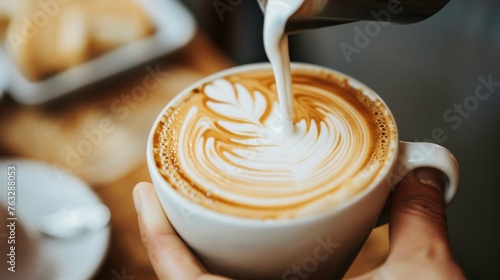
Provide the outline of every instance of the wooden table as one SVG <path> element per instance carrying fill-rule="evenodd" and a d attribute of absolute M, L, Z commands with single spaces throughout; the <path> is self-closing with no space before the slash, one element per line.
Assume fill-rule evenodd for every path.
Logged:
<path fill-rule="evenodd" d="M 111 223 L 112 235 L 108 256 L 94 279 L 157 279 L 142 245 L 131 193 L 135 184 L 140 181 L 150 181 L 145 160 L 146 141 L 150 128 L 158 113 L 172 97 L 193 82 L 207 75 L 229 67 L 231 63 L 212 43 L 204 34 L 198 33 L 192 42 L 178 52 L 141 66 L 118 77 L 82 90 L 61 99 L 39 106 L 22 106 L 7 98 L 0 102 L 0 155 L 33 158 L 53 164 L 61 172 L 72 172 L 89 183 L 109 208 L 112 215 Z M 373 232 L 348 275 L 356 275 L 374 268 L 384 261 L 388 250 L 387 227 L 381 227 Z M 146 90 L 142 82 L 146 76 L 150 76 L 156 81 L 155 86 Z"/>

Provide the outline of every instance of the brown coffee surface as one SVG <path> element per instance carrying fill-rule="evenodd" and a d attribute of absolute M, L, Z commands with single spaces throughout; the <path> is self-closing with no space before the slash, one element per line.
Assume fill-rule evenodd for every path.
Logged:
<path fill-rule="evenodd" d="M 276 89 L 273 73 L 270 69 L 230 75 L 204 84 L 194 89 L 170 107 L 162 117 L 154 132 L 153 151 L 158 170 L 167 182 L 180 194 L 193 202 L 213 211 L 234 216 L 257 219 L 283 219 L 323 212 L 350 199 L 362 191 L 374 181 L 393 154 L 396 141 L 395 124 L 387 108 L 377 99 L 351 86 L 349 80 L 338 77 L 327 71 L 315 69 L 293 70 L 294 134 L 288 135 L 282 134 Z"/>

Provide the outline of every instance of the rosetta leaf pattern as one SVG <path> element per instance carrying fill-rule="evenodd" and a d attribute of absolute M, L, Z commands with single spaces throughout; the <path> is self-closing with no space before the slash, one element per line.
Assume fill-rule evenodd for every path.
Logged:
<path fill-rule="evenodd" d="M 225 129 L 230 132 L 237 135 L 252 136 L 256 137 L 265 129 L 260 120 L 266 109 L 266 100 L 262 93 L 254 90 L 253 94 L 245 87 L 239 83 L 234 84 L 224 79 L 215 80 L 212 84 L 206 86 L 205 91 L 206 95 L 209 99 L 207 106 L 212 112 L 221 117 L 217 122 Z"/>

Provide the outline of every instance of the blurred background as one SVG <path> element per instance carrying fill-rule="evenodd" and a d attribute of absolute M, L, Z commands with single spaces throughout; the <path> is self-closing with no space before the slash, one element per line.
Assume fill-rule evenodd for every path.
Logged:
<path fill-rule="evenodd" d="M 343 42 L 355 47 L 356 26 L 365 31 L 366 21 L 304 32 L 290 37 L 290 48 L 292 61 L 306 62 L 329 67 L 351 75 L 374 89 L 388 104 L 397 120 L 401 139 L 408 141 L 432 141 L 433 130 L 444 130 L 445 140 L 440 144 L 450 149 L 458 159 L 462 174 L 461 188 L 455 200 L 447 209 L 451 242 L 455 255 L 470 279 L 495 279 L 500 273 L 498 253 L 500 249 L 500 185 L 497 175 L 500 155 L 500 0 L 451 0 L 449 4 L 437 14 L 422 22 L 409 25 L 391 24 L 385 27 L 357 52 L 347 58 L 339 47 Z M 230 57 L 239 64 L 267 60 L 262 45 L 262 15 L 255 1 L 245 1 L 231 12 L 225 13 L 222 21 L 213 9 L 212 4 L 192 0 L 188 2 L 207 31 Z M 476 87 L 482 84 L 480 77 L 497 82 L 484 101 L 475 97 Z"/>
<path fill-rule="evenodd" d="M 144 156 L 146 141 L 151 126 L 159 111 L 177 93 L 191 83 L 207 75 L 234 65 L 266 61 L 262 39 L 263 17 L 256 0 L 229 1 L 225 0 L 154 0 L 161 6 L 150 6 L 141 11 L 133 4 L 128 8 L 106 0 L 106 8 L 99 7 L 101 0 L 75 0 L 66 6 L 66 1 L 18 1 L 32 4 L 21 12 L 7 0 L 0 0 L 0 37 L 4 36 L 4 54 L 0 53 L 0 88 L 3 81 L 15 83 L 14 72 L 27 79 L 16 89 L 5 87 L 6 96 L 0 97 L 0 162 L 10 162 L 12 158 L 34 159 L 51 165 L 55 176 L 74 174 L 83 180 L 111 211 L 109 251 L 100 266 L 91 268 L 89 273 L 97 279 L 156 279 L 139 239 L 131 193 L 136 182 L 149 179 Z M 454 253 L 469 279 L 496 279 L 500 272 L 498 253 L 500 249 L 500 186 L 496 177 L 500 153 L 500 0 L 452 0 L 445 8 L 430 19 L 411 25 L 390 24 L 382 27 L 361 46 L 355 42 L 358 30 L 366 30 L 368 22 L 359 22 L 304 32 L 290 36 L 291 61 L 307 62 L 333 68 L 356 78 L 372 88 L 386 101 L 397 119 L 401 140 L 438 142 L 452 151 L 459 161 L 462 174 L 461 188 L 455 200 L 447 209 L 451 242 Z M 70 93 L 46 102 L 27 104 L 15 92 L 49 94 L 60 86 L 79 82 L 84 85 Z M 75 76 L 57 75 L 86 62 L 90 62 Z M 348 45 L 357 49 L 354 53 L 345 54 L 340 47 Z M 68 207 L 68 199 L 61 198 L 62 202 L 49 208 Z M 122 52 L 124 46 L 133 45 L 137 41 L 132 52 Z M 103 73 L 102 81 L 89 79 L 97 73 Z M 65 34 L 74 40 L 64 40 L 52 35 Z M 386 247 L 386 241 L 383 237 L 368 244 L 377 244 L 378 240 Z M 67 180 L 57 177 L 51 181 L 64 184 Z M 86 8 L 67 8 L 85 2 Z M 16 45 L 21 47 L 19 52 L 7 51 Z M 36 40 L 23 41 L 35 33 Z M 8 37 L 13 33 L 24 35 L 18 38 Z M 183 3 L 181 8 L 165 4 Z M 34 26 L 27 29 L 25 18 Z M 71 19 L 72 25 L 63 24 L 65 19 Z M 36 187 L 44 187 L 41 179 Z M 103 71 L 118 65 L 113 71 Z M 55 77 L 52 83 L 42 83 Z"/>

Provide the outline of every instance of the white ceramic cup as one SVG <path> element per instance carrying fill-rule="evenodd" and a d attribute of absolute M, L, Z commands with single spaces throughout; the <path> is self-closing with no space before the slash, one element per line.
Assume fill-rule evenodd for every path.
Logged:
<path fill-rule="evenodd" d="M 160 114 L 154 125 L 149 138 L 147 152 L 147 161 L 152 180 L 165 212 L 176 231 L 187 244 L 214 273 L 241 279 L 339 279 L 347 270 L 373 228 L 384 206 L 391 191 L 400 180 L 412 170 L 421 167 L 431 167 L 441 170 L 447 177 L 444 195 L 447 205 L 451 202 L 457 192 L 459 181 L 459 169 L 457 161 L 447 149 L 433 143 L 411 143 L 400 141 L 396 134 L 392 144 L 394 153 L 388 155 L 388 163 L 382 169 L 381 174 L 362 191 L 353 198 L 320 214 L 314 214 L 298 218 L 269 221 L 249 219 L 219 213 L 206 209 L 183 197 L 166 182 L 157 169 L 153 154 L 153 137 L 155 129 L 166 110 L 204 83 L 229 75 L 262 69 L 271 69 L 269 63 L 260 63 L 231 68 L 202 79 L 186 89 L 170 102 Z M 354 79 L 336 71 L 313 65 L 293 63 L 292 68 L 308 69 L 325 71 L 339 77 L 347 78 L 352 86 L 362 90 L 368 96 L 382 101 L 374 91 Z"/>

